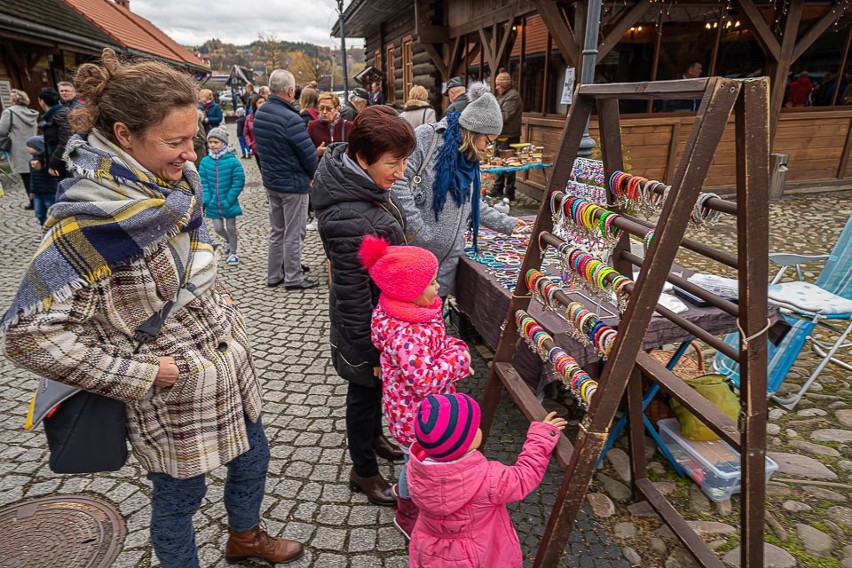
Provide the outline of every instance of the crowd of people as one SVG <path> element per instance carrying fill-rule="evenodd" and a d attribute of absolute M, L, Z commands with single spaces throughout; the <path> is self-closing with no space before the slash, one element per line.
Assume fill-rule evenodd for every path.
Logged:
<path fill-rule="evenodd" d="M 345 417 L 351 468 L 349 486 L 376 505 L 396 507 L 395 524 L 411 542 L 411 566 L 521 565 L 520 546 L 504 506 L 536 488 L 565 422 L 553 416 L 533 425 L 516 466 L 488 462 L 480 453 L 479 407 L 471 397 L 456 393 L 455 384 L 473 373 L 467 345 L 444 330 L 442 304 L 453 288 L 466 230 L 481 224 L 507 234 L 527 228 L 524 222 L 489 207 L 481 195 L 479 161 L 495 148 L 517 140 L 521 104 L 507 73 L 497 76 L 497 97 L 481 82 L 465 87 L 457 77 L 446 86 L 451 109 L 440 120 L 424 86 L 414 86 L 401 113 L 386 104 L 379 84 L 353 90 L 343 108 L 337 96 L 306 85 L 299 94 L 293 73 L 277 68 L 263 87 L 248 86 L 236 113 L 239 148 L 235 150 L 211 90 L 198 89 L 192 78 L 159 62 L 123 62 L 108 48 L 99 62 L 80 66 L 73 81 L 39 91 L 40 116 L 23 91 L 12 90 L 13 105 L 0 115 L 0 132 L 11 136 L 10 163 L 23 182 L 45 235 L 0 326 L 6 357 L 34 374 L 125 402 L 129 445 L 151 481 L 151 542 L 163 567 L 199 566 L 192 521 L 205 494 L 207 472 L 227 466 L 224 494 L 228 527 L 226 559 L 232 562 L 254 557 L 282 564 L 301 557 L 304 545 L 266 533 L 259 514 L 269 465 L 269 449 L 262 422 L 262 385 L 256 373 L 243 317 L 217 273 L 217 259 L 239 265 L 237 221 L 246 174 L 240 159 L 256 158 L 266 193 L 270 226 L 266 284 L 293 292 L 318 287 L 301 258 L 310 208 L 328 260 L 331 362 L 348 386 Z M 379 473 L 378 459 L 405 462 L 399 480 L 392 484 Z M 137 344 L 138 332 L 159 321 L 150 341 Z M 450 538 L 450 527 L 470 526 L 469 538 Z M 214 244 L 203 218 L 207 218 L 222 244 Z M 505 178 L 504 191 L 513 196 L 513 179 Z M 393 439 L 383 435 L 383 418 Z"/>

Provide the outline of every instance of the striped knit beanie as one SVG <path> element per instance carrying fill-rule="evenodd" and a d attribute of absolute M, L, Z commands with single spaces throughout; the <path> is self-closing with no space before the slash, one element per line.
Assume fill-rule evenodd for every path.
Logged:
<path fill-rule="evenodd" d="M 470 449 L 480 424 L 480 407 L 471 396 L 461 393 L 454 394 L 429 395 L 421 402 L 415 427 L 415 433 L 417 441 L 427 455 L 437 461 L 451 461 L 463 457 Z"/>

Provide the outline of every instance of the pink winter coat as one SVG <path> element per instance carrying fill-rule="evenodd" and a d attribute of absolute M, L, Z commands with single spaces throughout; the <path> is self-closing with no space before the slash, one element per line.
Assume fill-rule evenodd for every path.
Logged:
<path fill-rule="evenodd" d="M 523 565 L 521 547 L 505 504 L 523 499 L 540 484 L 553 450 L 559 440 L 560 432 L 556 427 L 540 422 L 533 422 L 529 428 L 524 446 L 514 467 L 487 460 L 481 452 L 474 450 L 455 462 L 430 461 L 417 443 L 412 446 L 407 469 L 409 491 L 420 512 L 409 543 L 409 568 L 519 568 Z"/>
<path fill-rule="evenodd" d="M 435 304 L 426 308 L 411 303 L 394 300 L 382 294 L 372 316 L 371 339 L 376 348 L 381 351 L 380 361 L 382 370 L 383 407 L 390 432 L 397 442 L 408 448 L 415 440 L 414 425 L 419 404 L 427 395 L 455 393 L 455 382 L 470 375 L 470 355 L 467 345 L 460 339 L 447 335 L 443 323 L 440 298 L 436 298 Z"/>

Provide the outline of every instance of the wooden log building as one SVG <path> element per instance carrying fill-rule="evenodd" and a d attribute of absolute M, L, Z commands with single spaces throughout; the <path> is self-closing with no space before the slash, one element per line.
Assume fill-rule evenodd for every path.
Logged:
<path fill-rule="evenodd" d="M 739 77 L 768 75 L 772 82 L 772 152 L 788 155 L 787 190 L 852 188 L 852 172 L 848 169 L 852 140 L 852 107 L 841 104 L 846 86 L 851 83 L 852 10 L 848 0 L 689 0 L 620 0 L 603 2 L 596 83 L 678 79 L 694 61 L 702 64 L 704 75 Z M 543 145 L 552 153 L 556 147 L 569 106 L 560 103 L 566 67 L 573 67 L 580 78 L 586 3 L 580 1 L 510 0 L 353 0 L 343 14 L 346 36 L 365 38 L 366 63 L 384 71 L 387 78 L 384 88 L 388 103 L 401 108 L 412 85 L 424 85 L 431 93 L 433 105 L 441 110 L 448 102 L 441 94 L 442 84 L 453 76 L 493 81 L 500 67 L 508 70 L 525 103 L 522 139 Z M 621 105 L 624 152 L 634 172 L 669 182 L 694 120 L 694 111 L 666 112 L 650 103 L 625 100 Z M 707 184 L 722 191 L 734 185 L 734 128 L 729 128 L 711 166 Z M 784 106 L 788 83 L 804 70 L 818 87 L 812 94 L 812 106 L 791 109 Z M 529 193 L 537 196 L 544 184 L 541 174 L 526 175 Z"/>

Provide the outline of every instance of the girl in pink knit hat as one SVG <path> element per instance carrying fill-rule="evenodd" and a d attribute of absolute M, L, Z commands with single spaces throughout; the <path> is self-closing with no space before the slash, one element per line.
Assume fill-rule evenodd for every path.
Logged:
<path fill-rule="evenodd" d="M 415 246 L 390 246 L 384 239 L 367 235 L 362 242 L 359 252 L 362 262 L 381 292 L 377 305 L 372 314 L 371 341 L 381 353 L 380 360 L 382 372 L 383 407 L 390 432 L 403 449 L 405 460 L 398 484 L 394 486 L 397 499 L 395 525 L 408 540 L 419 513 L 409 496 L 406 474 L 409 447 L 415 440 L 415 420 L 419 404 L 427 395 L 455 392 L 455 382 L 471 374 L 469 350 L 463 340 L 446 335 L 437 283 L 438 260 L 431 252 Z"/>
<path fill-rule="evenodd" d="M 410 447 L 409 482 L 412 497 L 420 513 L 409 544 L 409 568 L 521 568 L 523 564 L 521 546 L 505 504 L 523 499 L 539 485 L 560 435 L 567 423 L 554 412 L 547 415 L 542 422 L 531 422 L 521 454 L 513 466 L 487 460 L 478 449 L 482 441 L 479 406 L 469 395 L 459 393 L 427 396 L 419 406 L 415 428 L 416 442 Z"/>

